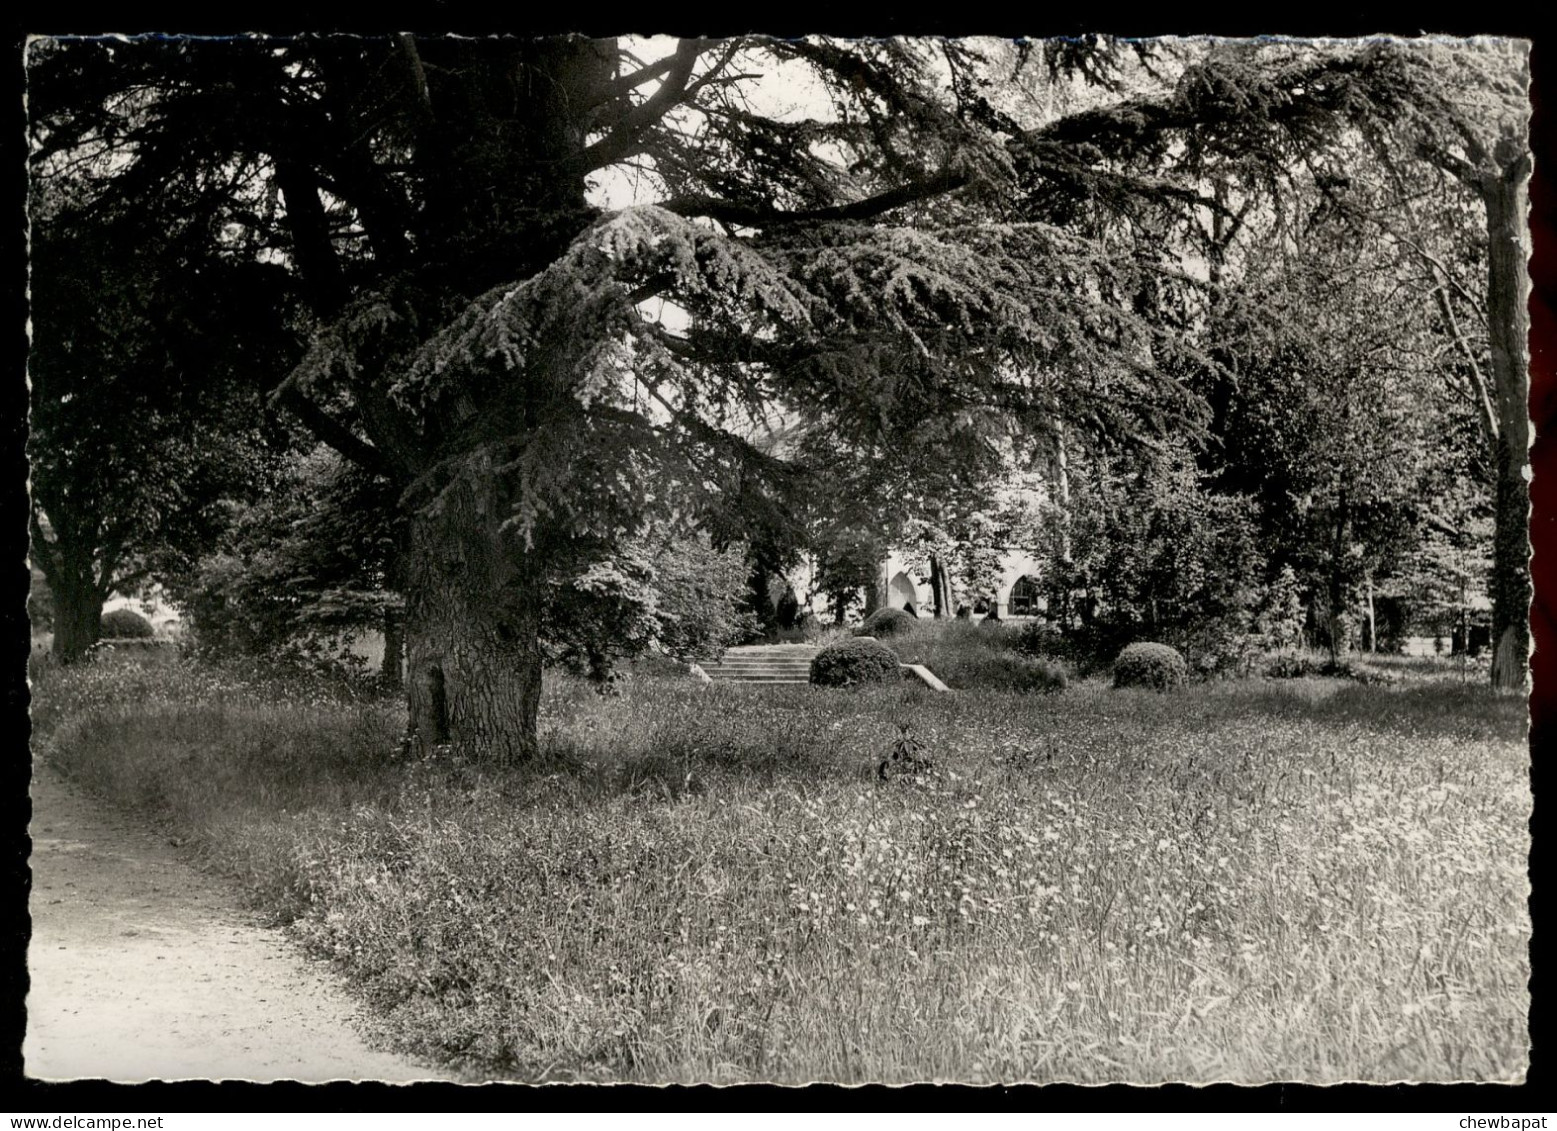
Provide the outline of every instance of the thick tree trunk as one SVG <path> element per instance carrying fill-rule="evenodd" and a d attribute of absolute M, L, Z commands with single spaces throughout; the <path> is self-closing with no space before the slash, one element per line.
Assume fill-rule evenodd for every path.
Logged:
<path fill-rule="evenodd" d="M 51 651 L 55 659 L 63 664 L 73 664 L 84 658 L 88 650 L 100 640 L 101 620 L 104 597 L 93 582 L 60 577 L 49 579 L 54 599 L 54 634 Z"/>
<path fill-rule="evenodd" d="M 1521 147 L 1511 154 L 1500 144 L 1496 173 L 1487 173 L 1481 184 L 1488 224 L 1488 316 L 1492 374 L 1499 428 L 1496 446 L 1496 525 L 1491 589 L 1493 657 L 1490 677 L 1495 688 L 1524 690 L 1528 674 L 1530 583 L 1528 524 L 1529 498 L 1526 477 L 1529 436 L 1528 395 L 1528 303 L 1530 283 L 1527 268 L 1527 186 L 1531 160 Z"/>
<path fill-rule="evenodd" d="M 491 484 L 476 486 L 463 482 L 451 487 L 439 507 L 412 520 L 412 548 L 407 570 L 407 669 L 408 730 L 413 750 L 425 753 L 437 745 L 451 744 L 464 756 L 483 761 L 510 762 L 535 754 L 542 678 L 540 581 L 526 555 L 500 529 L 504 511 Z"/>

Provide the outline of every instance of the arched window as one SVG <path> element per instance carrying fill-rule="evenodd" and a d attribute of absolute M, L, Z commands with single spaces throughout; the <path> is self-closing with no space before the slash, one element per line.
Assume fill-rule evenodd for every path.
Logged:
<path fill-rule="evenodd" d="M 911 604 L 917 609 L 919 598 L 917 587 L 905 572 L 900 571 L 890 581 L 888 591 L 888 605 L 895 608 L 903 608 Z"/>
<path fill-rule="evenodd" d="M 1015 616 L 1035 616 L 1043 611 L 1043 599 L 1038 580 L 1030 575 L 1019 578 L 1012 588 L 1008 604 L 1009 614 Z"/>

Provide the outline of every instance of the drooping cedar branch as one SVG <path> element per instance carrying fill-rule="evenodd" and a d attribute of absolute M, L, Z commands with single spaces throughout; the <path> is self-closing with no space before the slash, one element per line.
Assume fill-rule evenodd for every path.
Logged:
<path fill-rule="evenodd" d="M 895 209 L 952 192 L 969 183 L 969 176 L 961 170 L 947 169 L 928 178 L 905 184 L 857 201 L 823 208 L 789 211 L 743 204 L 706 196 L 681 196 L 670 199 L 660 206 L 667 211 L 686 216 L 702 216 L 732 225 L 759 228 L 793 224 L 867 220 L 878 217 Z"/>

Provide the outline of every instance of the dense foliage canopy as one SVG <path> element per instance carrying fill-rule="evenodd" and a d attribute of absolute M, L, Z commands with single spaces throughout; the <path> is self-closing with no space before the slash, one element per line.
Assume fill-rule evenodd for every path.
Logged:
<path fill-rule="evenodd" d="M 243 359 L 205 359 L 204 370 L 233 375 L 379 483 L 399 526 L 391 575 L 404 598 L 411 731 L 423 742 L 460 741 L 498 758 L 532 749 L 549 610 L 571 607 L 570 623 L 625 625 L 620 602 L 647 609 L 644 539 L 671 526 L 704 529 L 708 554 L 744 545 L 767 577 L 803 549 L 820 555 L 842 613 L 862 561 L 905 530 L 938 569 L 960 553 L 976 571 L 993 469 L 1090 461 L 1178 494 L 1162 512 L 1194 531 L 1242 503 L 1192 502 L 1239 454 L 1219 448 L 1252 405 L 1224 392 L 1302 372 L 1293 407 L 1315 421 L 1284 469 L 1315 474 L 1320 450 L 1344 454 L 1308 513 L 1357 496 L 1358 466 L 1378 466 L 1349 427 L 1405 394 L 1393 374 L 1353 355 L 1348 319 L 1369 307 L 1323 272 L 1261 271 L 1262 248 L 1298 253 L 1348 174 L 1370 188 L 1355 213 L 1405 215 L 1402 169 L 1441 170 L 1409 236 L 1434 269 L 1427 292 L 1444 322 L 1465 315 L 1464 261 L 1507 259 L 1498 218 L 1521 189 L 1523 56 L 1488 46 L 1471 56 L 1397 43 L 1008 43 L 961 41 L 468 39 L 405 36 L 41 41 L 30 49 L 30 112 L 39 223 L 96 241 L 130 216 L 167 235 L 138 260 L 147 276 L 198 288 L 230 321 L 206 320 Z M 1506 410 L 1522 372 L 1501 326 L 1513 291 L 1492 269 L 1485 348 L 1447 325 L 1466 382 L 1494 402 L 1493 480 L 1504 485 L 1518 429 Z M 1253 599 L 1178 562 L 1139 563 L 1135 599 L 1253 608 Z M 838 521 L 838 513 L 878 496 L 849 488 L 890 482 L 918 523 Z M 1320 309 L 1332 293 L 1342 308 L 1297 334 L 1283 295 Z M 1523 567 L 1500 549 L 1498 593 L 1504 623 Z M 75 365 L 76 380 L 104 382 L 121 366 L 115 358 Z M 1216 497 L 1272 495 L 1274 485 L 1224 480 Z M 88 307 L 67 296 L 48 299 L 51 317 L 80 322 Z M 1477 203 L 1486 205 L 1487 242 L 1464 236 Z M 1221 532 L 1179 554 L 1226 556 Z M 1367 507 L 1401 496 L 1395 481 L 1370 485 Z M 64 328 L 38 336 L 39 358 L 71 338 Z M 1476 71 L 1473 105 L 1454 86 L 1466 64 Z M 1362 555 L 1378 572 L 1391 548 L 1364 541 Z M 1500 547 L 1513 498 L 1499 485 Z M 802 439 L 787 446 L 770 438 L 797 424 Z M 831 534 L 804 519 L 832 511 Z M 239 314 L 269 319 L 252 336 Z M 623 626 L 617 645 L 648 645 Z"/>

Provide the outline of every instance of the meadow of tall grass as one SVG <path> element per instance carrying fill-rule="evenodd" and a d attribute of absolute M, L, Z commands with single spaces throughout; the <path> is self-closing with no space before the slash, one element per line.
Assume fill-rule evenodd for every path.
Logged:
<path fill-rule="evenodd" d="M 1523 703 L 1449 680 L 1366 686 L 1323 680 L 1217 682 L 1162 696 L 1083 681 L 1058 694 L 760 688 L 629 678 L 620 697 L 600 698 L 578 681 L 548 677 L 540 760 L 510 769 L 399 760 L 395 701 L 190 667 L 46 669 L 34 676 L 35 750 L 73 779 L 182 830 L 263 909 L 349 973 L 394 1043 L 486 1077 L 660 1081 L 1035 1081 L 1512 1080 L 1527 1067 L 1529 798 Z M 878 781 L 873 773 L 903 725 L 909 725 L 933 763 L 917 775 Z"/>

